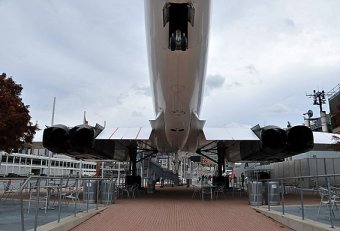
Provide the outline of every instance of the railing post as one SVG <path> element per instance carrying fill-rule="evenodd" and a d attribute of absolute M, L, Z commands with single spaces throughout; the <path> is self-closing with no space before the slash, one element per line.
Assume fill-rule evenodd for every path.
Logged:
<path fill-rule="evenodd" d="M 283 216 L 285 214 L 284 199 L 285 190 L 283 180 L 281 180 L 281 197 L 282 211 Z"/>
<path fill-rule="evenodd" d="M 61 211 L 61 197 L 62 191 L 63 181 L 63 177 L 61 177 L 58 188 L 58 223 L 60 222 L 60 218 L 61 214 L 60 215 Z"/>
<path fill-rule="evenodd" d="M 270 211 L 270 185 L 268 180 L 267 183 L 267 191 L 268 189 L 267 194 L 268 194 L 267 197 L 268 203 L 267 201 L 268 205 L 268 211 Z"/>
<path fill-rule="evenodd" d="M 37 229 L 37 224 L 38 216 L 40 197 L 40 179 L 41 181 L 40 177 L 38 178 L 37 179 L 37 198 L 36 211 L 35 216 L 34 227 L 34 231 L 38 230 Z"/>
<path fill-rule="evenodd" d="M 28 183 L 30 181 L 31 177 L 29 177 L 21 186 L 19 191 L 20 197 L 20 201 L 21 217 L 21 221 L 22 231 L 25 231 L 24 218 L 24 210 L 23 195 L 23 191 L 25 187 Z"/>
<path fill-rule="evenodd" d="M 259 206 L 259 187 L 258 186 L 259 180 L 258 171 L 256 175 L 257 176 L 256 189 L 255 187 L 256 195 L 256 204 L 258 208 Z M 262 201 L 262 196 L 261 199 Z M 262 192 L 261 193 L 262 195 Z"/>
<path fill-rule="evenodd" d="M 331 228 L 334 228 L 334 223 L 333 216 L 334 218 L 333 214 L 334 216 L 333 211 L 333 206 L 332 202 L 333 204 L 332 200 L 331 189 L 329 178 L 329 176 L 326 176 L 327 185 L 328 189 L 328 193 L 329 207 L 329 216 L 331 224 Z"/>
<path fill-rule="evenodd" d="M 79 178 L 76 177 L 75 179 L 76 191 L 76 197 L 79 197 L 79 191 L 78 193 L 79 186 L 78 188 L 79 181 L 78 183 L 79 179 Z M 77 209 L 77 200 L 78 202 L 77 198 L 75 201 L 74 208 L 74 217 L 76 217 Z"/>
<path fill-rule="evenodd" d="M 99 196 L 99 187 L 100 183 L 103 183 L 101 181 L 103 180 L 99 179 L 97 180 L 96 189 L 96 210 L 98 210 Z"/>
<path fill-rule="evenodd" d="M 304 220 L 304 200 L 303 195 L 304 197 L 303 193 L 303 189 L 302 185 L 300 185 L 300 189 L 301 201 L 301 208 L 302 212 L 301 210 L 302 214 L 302 220 Z M 299 178 L 298 179 L 301 183 L 301 178 Z"/>
<path fill-rule="evenodd" d="M 113 192 L 112 199 L 112 203 L 116 203 L 116 183 L 115 180 L 114 182 L 112 178 L 113 183 L 112 181 L 112 194 Z"/>
<path fill-rule="evenodd" d="M 89 188 L 91 184 L 92 184 L 90 180 L 87 180 L 86 187 L 87 185 L 87 212 L 88 214 L 89 200 L 89 196 L 90 198 L 89 193 Z"/>

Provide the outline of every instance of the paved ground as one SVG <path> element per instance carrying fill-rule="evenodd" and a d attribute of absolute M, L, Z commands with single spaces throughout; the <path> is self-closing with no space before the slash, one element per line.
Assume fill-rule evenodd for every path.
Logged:
<path fill-rule="evenodd" d="M 209 200 L 192 199 L 192 189 L 188 189 L 184 186 L 168 187 L 157 189 L 156 195 L 137 195 L 135 199 L 121 199 L 115 204 L 73 229 L 74 231 L 111 230 L 121 231 L 126 230 L 153 230 L 162 231 L 187 230 L 236 230 L 260 230 L 264 231 L 285 230 L 290 230 L 290 229 L 271 219 L 257 212 L 248 205 L 248 200 L 246 195 L 241 196 L 235 193 L 233 198 L 230 192 L 223 198 L 211 201 Z"/>

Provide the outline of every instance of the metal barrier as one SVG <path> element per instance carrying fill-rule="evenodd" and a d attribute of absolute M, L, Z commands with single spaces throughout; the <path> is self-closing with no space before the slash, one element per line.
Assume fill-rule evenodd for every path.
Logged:
<path fill-rule="evenodd" d="M 263 190 L 262 188 L 263 184 L 262 182 L 254 181 L 253 182 L 249 182 L 248 185 L 248 186 L 249 204 L 255 206 L 262 205 L 262 198 Z"/>
<path fill-rule="evenodd" d="M 265 204 L 275 205 L 279 205 L 280 203 L 280 191 L 279 182 L 277 181 L 267 181 L 269 182 L 265 182 L 264 190 L 265 188 L 264 194 Z"/>
<path fill-rule="evenodd" d="M 41 189 L 44 189 L 46 191 L 45 202 L 45 213 L 49 206 L 49 193 L 53 190 L 57 192 L 58 204 L 57 206 L 58 210 L 58 223 L 60 222 L 61 210 L 61 200 L 65 198 L 72 199 L 74 206 L 74 216 L 77 217 L 77 206 L 79 202 L 79 196 L 81 193 L 81 185 L 84 188 L 83 195 L 85 195 L 84 200 L 86 203 L 86 209 L 88 213 L 90 200 L 89 197 L 91 195 L 91 200 L 95 200 L 96 204 L 96 209 L 98 209 L 99 186 L 102 185 L 101 191 L 102 199 L 106 205 L 115 201 L 116 197 L 114 190 L 115 190 L 115 181 L 111 178 L 89 178 L 81 177 L 83 178 L 67 177 L 58 177 L 36 176 L 31 176 L 24 181 L 19 190 L 21 219 L 21 223 L 22 231 L 26 230 L 25 229 L 24 202 L 23 197 L 24 199 L 23 191 L 28 187 L 36 192 L 35 196 L 36 202 L 34 228 L 35 231 L 37 230 L 39 205 L 41 198 Z M 91 189 L 91 194 L 89 192 L 90 187 L 85 186 L 89 186 L 89 182 L 94 185 Z M 67 194 L 62 190 L 68 188 Z M 42 185 L 42 182 L 45 182 L 45 185 Z"/>
<path fill-rule="evenodd" d="M 109 180 L 103 180 L 101 183 L 101 202 L 106 204 L 110 204 L 115 203 L 116 197 L 116 186 L 115 188 L 116 183 L 115 181 Z"/>
<path fill-rule="evenodd" d="M 97 201 L 97 186 L 98 182 L 95 180 L 84 180 L 83 183 L 84 183 L 83 194 L 83 200 L 89 203 L 96 203 Z"/>

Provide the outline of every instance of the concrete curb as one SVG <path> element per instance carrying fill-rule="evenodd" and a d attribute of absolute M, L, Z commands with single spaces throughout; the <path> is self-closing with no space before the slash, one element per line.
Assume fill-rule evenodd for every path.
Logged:
<path fill-rule="evenodd" d="M 264 215 L 271 218 L 288 227 L 294 230 L 301 231 L 340 231 L 340 228 L 331 228 L 330 225 L 324 224 L 308 219 L 302 220 L 302 218 L 298 216 L 288 214 L 282 215 L 282 212 L 272 211 L 274 210 L 268 211 L 267 205 L 266 207 L 254 207 L 252 208 Z"/>
<path fill-rule="evenodd" d="M 40 226 L 37 227 L 37 230 L 46 231 L 67 231 L 73 228 L 87 220 L 106 209 L 108 207 L 99 207 L 98 210 L 94 209 L 89 210 L 89 212 L 84 211 L 84 212 L 79 213 L 78 212 L 76 217 L 73 215 L 66 217 L 60 220 L 60 222 L 56 221 Z M 32 229 L 28 231 L 34 231 L 34 229 Z"/>

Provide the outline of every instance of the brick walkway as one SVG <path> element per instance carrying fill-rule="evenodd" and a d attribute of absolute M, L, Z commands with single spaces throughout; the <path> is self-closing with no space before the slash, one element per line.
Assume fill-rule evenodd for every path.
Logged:
<path fill-rule="evenodd" d="M 173 187 L 157 188 L 156 194 L 150 195 L 137 195 L 135 199 L 118 199 L 116 204 L 112 205 L 101 213 L 95 216 L 73 229 L 74 231 L 109 230 L 122 231 L 129 230 L 143 230 L 172 231 L 176 230 L 180 231 L 184 230 L 188 231 L 193 230 L 212 231 L 231 230 L 259 230 L 263 231 L 288 230 L 292 230 L 257 212 L 248 205 L 248 201 L 246 195 L 240 197 L 238 193 L 232 197 L 231 193 L 227 193 L 224 198 L 212 201 L 208 200 L 204 201 L 197 199 L 191 199 L 192 191 L 184 186 L 178 187 Z"/>

